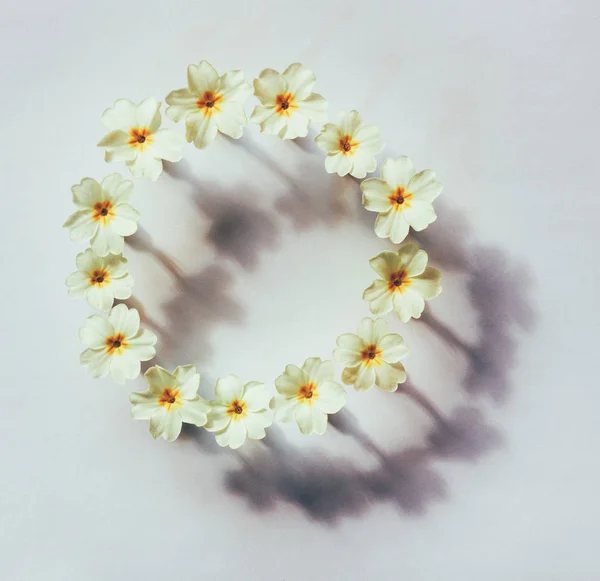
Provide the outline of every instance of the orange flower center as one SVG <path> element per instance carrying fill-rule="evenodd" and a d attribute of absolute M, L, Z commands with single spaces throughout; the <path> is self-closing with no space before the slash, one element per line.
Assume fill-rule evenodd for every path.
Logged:
<path fill-rule="evenodd" d="M 342 153 L 346 156 L 355 154 L 355 150 L 359 147 L 359 142 L 353 140 L 351 135 L 348 134 L 343 136 L 339 140 L 339 148 Z"/>
<path fill-rule="evenodd" d="M 151 144 L 155 140 L 151 133 L 150 129 L 143 127 L 136 128 L 135 127 L 130 129 L 128 144 L 131 147 L 143 152 L 147 146 Z"/>
<path fill-rule="evenodd" d="M 170 412 L 182 406 L 183 403 L 179 389 L 167 387 L 163 391 L 158 400 L 159 405 L 165 408 L 166 412 Z"/>
<path fill-rule="evenodd" d="M 311 382 L 299 387 L 298 393 L 296 397 L 297 401 L 312 406 L 314 402 L 319 396 L 316 385 Z"/>
<path fill-rule="evenodd" d="M 108 200 L 100 201 L 95 203 L 93 207 L 92 219 L 96 222 L 98 222 L 105 226 L 114 218 L 115 214 L 112 202 Z"/>
<path fill-rule="evenodd" d="M 235 399 L 230 402 L 228 409 L 227 408 L 226 412 L 230 417 L 233 421 L 239 421 L 247 415 L 247 404 L 243 401 Z"/>
<path fill-rule="evenodd" d="M 202 112 L 205 117 L 210 117 L 216 112 L 221 112 L 221 109 L 219 105 L 224 99 L 223 95 L 214 93 L 210 91 L 205 91 L 203 95 L 198 100 L 196 103 L 197 106 Z"/>
<path fill-rule="evenodd" d="M 110 274 L 108 270 L 104 269 L 95 269 L 89 276 L 90 285 L 95 286 L 101 288 L 110 282 Z"/>
<path fill-rule="evenodd" d="M 292 112 L 298 110 L 298 106 L 295 100 L 295 97 L 293 93 L 287 92 L 289 93 L 280 94 L 276 96 L 275 103 L 276 112 L 283 116 L 290 117 Z"/>
<path fill-rule="evenodd" d="M 375 366 L 380 366 L 382 362 L 382 350 L 378 348 L 377 344 L 371 344 L 366 347 L 361 353 L 361 358 L 363 363 L 366 367 Z"/>
<path fill-rule="evenodd" d="M 124 335 L 121 333 L 117 333 L 114 335 L 106 338 L 105 343 L 105 348 L 106 352 L 110 355 L 122 355 L 129 346 L 126 340 Z"/>
<path fill-rule="evenodd" d="M 413 199 L 413 195 L 411 192 L 407 192 L 402 186 L 398 186 L 394 192 L 388 197 L 394 211 L 399 212 L 411 207 L 411 200 Z"/>
<path fill-rule="evenodd" d="M 388 280 L 388 289 L 392 292 L 397 292 L 404 293 L 409 286 L 410 286 L 412 282 L 405 271 L 399 271 L 391 274 Z"/>

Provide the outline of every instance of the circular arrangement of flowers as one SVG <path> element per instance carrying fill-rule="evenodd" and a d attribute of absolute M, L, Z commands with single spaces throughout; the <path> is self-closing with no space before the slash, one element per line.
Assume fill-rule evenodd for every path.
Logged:
<path fill-rule="evenodd" d="M 331 355 L 344 368 L 338 382 L 334 362 L 311 357 L 300 366 L 290 363 L 274 382 L 274 390 L 259 381 L 245 381 L 233 374 L 216 380 L 214 400 L 206 401 L 198 395 L 200 377 L 194 365 L 182 365 L 171 371 L 156 365 L 145 371 L 148 391 L 130 393 L 132 418 L 149 421 L 151 436 L 173 442 L 179 435 L 185 422 L 213 432 L 219 445 L 237 449 L 248 439 L 261 440 L 273 421 L 296 423 L 302 434 L 323 434 L 327 429 L 328 415 L 337 413 L 345 404 L 346 390 L 342 384 L 364 392 L 374 387 L 391 392 L 407 379 L 402 361 L 409 352 L 400 334 L 390 333 L 384 317 L 359 320 L 356 333 L 341 334 Z M 309 124 L 326 122 L 328 102 L 313 90 L 316 74 L 297 62 L 281 72 L 265 68 L 250 86 L 239 69 L 221 75 L 206 61 L 187 66 L 187 87 L 171 91 L 166 98 L 166 115 L 175 122 L 185 122 L 185 136 L 172 128 L 162 128 L 161 103 L 152 97 L 137 103 L 121 98 L 101 115 L 108 132 L 97 144 L 104 149 L 106 162 L 123 162 L 133 177 L 158 180 L 164 163 L 181 161 L 186 141 L 203 150 L 221 133 L 238 140 L 248 122 L 259 124 L 262 133 L 289 140 L 308 136 Z M 421 316 L 426 302 L 441 293 L 441 273 L 428 265 L 428 255 L 413 242 L 404 242 L 410 230 L 422 231 L 437 218 L 432 204 L 443 188 L 432 170 L 417 171 L 408 156 L 385 160 L 379 177 L 363 178 L 377 169 L 376 157 L 384 147 L 379 127 L 365 124 L 358 111 L 340 112 L 335 123 L 324 123 L 314 141 L 325 153 L 325 171 L 360 179 L 364 208 L 377 213 L 375 234 L 399 245 L 396 251 L 383 251 L 369 261 L 377 277 L 362 293 L 372 314 L 384 316 L 393 311 L 403 323 Z M 131 204 L 134 183 L 114 172 L 100 181 L 87 177 L 71 189 L 76 210 L 64 223 L 73 241 L 89 243 L 89 248 L 76 256 L 76 271 L 65 280 L 70 297 L 84 297 L 92 308 L 103 313 L 89 315 L 78 334 L 86 348 L 79 359 L 94 379 L 110 375 L 119 383 L 138 378 L 142 362 L 155 358 L 157 335 L 141 327 L 139 311 L 120 302 L 131 297 L 134 282 L 123 254 L 124 238 L 136 232 L 140 215 Z M 248 119 L 244 105 L 252 93 L 259 101 Z"/>

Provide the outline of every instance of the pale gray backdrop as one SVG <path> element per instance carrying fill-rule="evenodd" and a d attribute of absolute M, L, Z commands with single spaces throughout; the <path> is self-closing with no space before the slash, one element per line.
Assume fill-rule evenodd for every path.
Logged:
<path fill-rule="evenodd" d="M 2 356 L 0 516 L 0 578 L 7 581 L 191 580 L 196 579 L 267 581 L 382 580 L 589 581 L 600 578 L 598 468 L 597 300 L 599 105 L 600 6 L 594 1 L 415 2 L 281 1 L 2 1 L 2 126 Z M 124 388 L 108 379 L 93 382 L 79 365 L 77 330 L 90 311 L 83 301 L 69 299 L 63 284 L 83 246 L 71 243 L 60 225 L 72 210 L 69 187 L 87 175 L 99 179 L 123 166 L 106 164 L 95 144 L 104 134 L 99 115 L 117 98 L 162 97 L 185 84 L 185 67 L 206 58 L 222 71 L 241 67 L 250 80 L 263 69 L 301 61 L 314 70 L 332 112 L 354 108 L 383 129 L 388 155 L 409 154 L 419 168 L 434 168 L 446 187 L 438 205 L 440 219 L 418 240 L 444 272 L 444 293 L 430 305 L 437 323 L 393 323 L 412 349 L 406 366 L 415 386 L 436 402 L 452 429 L 446 431 L 403 394 L 349 394 L 347 410 L 323 438 L 301 438 L 293 428 L 277 428 L 265 445 L 247 447 L 241 456 L 216 447 L 210 435 L 190 434 L 175 444 L 152 441 L 145 423 L 130 420 L 127 392 L 144 387 L 142 378 Z M 213 379 L 231 372 L 271 384 L 287 363 L 301 363 L 308 356 L 330 357 L 337 334 L 351 331 L 368 310 L 359 296 L 373 279 L 367 259 L 388 246 L 372 233 L 372 216 L 360 211 L 355 183 L 326 175 L 320 153 L 259 135 L 252 127 L 238 145 L 220 138 L 205 154 L 188 145 L 185 160 L 154 184 L 137 179 L 134 205 L 141 211 L 144 231 L 128 250 L 138 298 L 159 328 L 159 361 L 167 366 L 194 362 L 203 374 L 202 394 L 208 398 Z M 178 281 L 166 267 L 174 259 L 186 278 Z"/>

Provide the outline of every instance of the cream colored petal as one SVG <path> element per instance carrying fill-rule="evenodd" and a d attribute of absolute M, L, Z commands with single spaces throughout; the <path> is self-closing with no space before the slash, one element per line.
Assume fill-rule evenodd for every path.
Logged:
<path fill-rule="evenodd" d="M 391 235 L 397 215 L 391 208 L 386 211 L 379 214 L 376 220 L 374 229 L 376 234 L 379 238 L 389 238 Z M 408 224 L 407 227 L 407 232 L 408 230 Z"/>
<path fill-rule="evenodd" d="M 360 186 L 363 193 L 363 205 L 367 210 L 377 212 L 388 212 L 392 207 L 389 197 L 392 194 L 392 190 L 386 182 L 378 178 L 370 178 L 363 181 Z"/>
<path fill-rule="evenodd" d="M 140 329 L 134 337 L 128 339 L 130 350 L 141 361 L 147 361 L 153 358 L 156 354 L 156 350 L 155 345 L 157 341 L 157 336 L 151 331 L 147 329 Z"/>
<path fill-rule="evenodd" d="M 186 138 L 188 142 L 193 142 L 198 149 L 204 149 L 214 141 L 218 132 L 217 124 L 212 116 L 204 116 L 202 112 L 198 112 L 189 115 L 186 120 Z"/>
<path fill-rule="evenodd" d="M 435 173 L 431 170 L 423 170 L 412 177 L 408 185 L 407 189 L 412 192 L 415 199 L 427 202 L 432 203 L 442 191 L 443 187 L 441 183 L 437 181 Z"/>
<path fill-rule="evenodd" d="M 182 429 L 182 419 L 180 414 L 175 412 L 175 413 L 166 413 L 165 426 L 163 432 L 163 436 L 165 440 L 171 442 L 176 440 L 180 434 Z"/>
<path fill-rule="evenodd" d="M 282 94 L 286 92 L 286 83 L 280 73 L 272 69 L 264 69 L 260 74 L 258 78 L 253 81 L 255 95 L 260 101 L 262 105 L 266 106 L 273 105 L 278 94 Z"/>
<path fill-rule="evenodd" d="M 234 422 L 232 421 L 224 431 L 215 433 L 215 438 L 218 444 L 223 447 L 228 446 L 232 449 L 237 449 L 245 442 L 247 435 L 246 427 L 243 421 L 238 421 Z"/>
<path fill-rule="evenodd" d="M 398 384 L 406 381 L 406 374 L 403 365 L 399 363 L 388 364 L 387 362 L 383 362 L 381 366 L 375 368 L 375 385 L 385 391 L 392 392 L 397 390 Z"/>
<path fill-rule="evenodd" d="M 103 266 L 109 270 L 111 279 L 123 277 L 127 274 L 128 268 L 128 261 L 120 254 L 116 255 L 110 254 L 103 258 L 97 258 L 97 262 L 88 264 L 93 267 L 86 271 L 90 272 Z"/>
<path fill-rule="evenodd" d="M 316 81 L 316 75 L 310 70 L 300 63 L 294 63 L 287 67 L 287 68 L 281 75 L 286 84 L 287 91 L 288 91 L 294 94 L 296 101 L 304 100 L 309 96 Z"/>
<path fill-rule="evenodd" d="M 288 118 L 277 116 L 285 120 L 285 122 L 278 134 L 281 139 L 295 139 L 299 137 L 306 137 L 308 133 L 309 118 L 304 115 L 301 111 L 296 111 Z"/>
<path fill-rule="evenodd" d="M 381 337 L 378 342 L 378 346 L 382 351 L 382 359 L 389 363 L 394 363 L 399 361 L 408 355 L 408 349 L 404 342 L 403 338 L 398 334 L 392 333 L 388 333 Z"/>
<path fill-rule="evenodd" d="M 362 359 L 359 352 L 337 347 L 333 352 L 333 356 L 336 362 L 344 366 L 355 366 L 361 363 Z"/>
<path fill-rule="evenodd" d="M 356 110 L 351 110 L 353 111 L 347 112 L 343 111 L 339 113 L 338 118 L 338 123 L 337 123 L 340 128 L 340 133 L 343 135 L 349 135 L 354 137 L 363 124 L 362 118 Z"/>
<path fill-rule="evenodd" d="M 166 429 L 167 419 L 168 414 L 165 409 L 161 407 L 150 419 L 150 432 L 153 438 L 157 439 L 162 437 Z"/>
<path fill-rule="evenodd" d="M 66 285 L 68 289 L 68 296 L 76 298 L 83 297 L 88 289 L 90 285 L 89 276 L 79 271 L 77 271 L 69 275 L 66 280 Z"/>
<path fill-rule="evenodd" d="M 123 333 L 126 338 L 133 337 L 138 331 L 140 324 L 140 317 L 137 309 L 129 309 L 125 304 L 119 304 L 112 309 L 108 317 L 109 321 L 113 327 L 116 333 Z"/>
<path fill-rule="evenodd" d="M 375 379 L 375 372 L 373 367 L 360 366 L 354 383 L 354 387 L 356 391 L 366 391 L 370 389 L 374 385 Z"/>
<path fill-rule="evenodd" d="M 261 439 L 265 437 L 265 428 L 271 425 L 273 420 L 272 417 L 272 412 L 268 409 L 262 409 L 264 410 L 249 413 L 244 423 L 245 423 L 248 438 L 256 440 Z"/>
<path fill-rule="evenodd" d="M 191 401 L 187 401 L 179 408 L 175 411 L 180 415 L 182 421 L 199 427 L 204 426 L 207 422 L 207 407 L 206 402 L 197 396 L 197 398 Z"/>
<path fill-rule="evenodd" d="M 420 252 L 418 245 L 412 242 L 404 242 L 399 248 L 397 252 L 398 256 L 398 267 L 403 269 L 407 269 L 413 260 Z M 415 268 L 419 264 L 422 259 L 422 255 L 419 255 L 415 264 Z"/>
<path fill-rule="evenodd" d="M 437 217 L 433 208 L 430 203 L 417 200 L 413 200 L 410 208 L 408 208 L 402 213 L 406 220 L 415 231 L 423 231 L 427 226 L 435 221 Z"/>
<path fill-rule="evenodd" d="M 204 60 L 197 64 L 190 64 L 187 69 L 188 87 L 191 92 L 201 96 L 207 91 L 216 92 L 219 85 L 219 75 L 212 65 L 205 60 Z"/>
<path fill-rule="evenodd" d="M 441 279 L 441 272 L 433 267 L 426 267 L 423 273 L 413 278 L 412 283 L 410 288 L 428 300 L 437 296 L 442 292 Z"/>
<path fill-rule="evenodd" d="M 197 111 L 198 109 L 197 103 L 199 98 L 199 95 L 192 94 L 187 88 L 171 91 L 166 98 L 166 103 L 169 105 L 165 111 L 168 117 L 177 122 L 181 121 L 184 118 L 191 112 Z"/>
<path fill-rule="evenodd" d="M 321 129 L 320 133 L 315 138 L 315 143 L 319 148 L 328 153 L 340 153 L 340 141 L 341 135 L 339 131 L 338 126 L 332 123 L 326 123 Z M 335 170 L 331 172 L 329 173 L 334 173 Z"/>
<path fill-rule="evenodd" d="M 105 177 L 102 181 L 102 189 L 106 193 L 108 193 L 115 206 L 117 206 L 128 202 L 132 199 L 134 185 L 132 181 L 123 179 L 119 173 L 114 173 Z"/>
<path fill-rule="evenodd" d="M 181 160 L 183 156 L 183 148 L 185 145 L 185 139 L 183 135 L 171 129 L 159 129 L 154 135 L 154 142 L 152 145 L 152 151 L 154 155 L 170 162 L 177 162 Z"/>
<path fill-rule="evenodd" d="M 207 414 L 207 421 L 203 428 L 210 432 L 220 432 L 226 429 L 231 422 L 231 417 L 226 412 L 228 406 L 215 402 L 210 402 Z"/>
<path fill-rule="evenodd" d="M 150 97 L 145 99 L 137 105 L 135 115 L 135 127 L 139 128 L 143 127 L 151 129 L 151 131 L 155 131 L 160 125 L 160 114 L 159 110 L 161 102 L 154 98 Z"/>
<path fill-rule="evenodd" d="M 377 164 L 376 159 L 369 154 L 366 156 L 360 147 L 352 159 L 352 165 L 349 174 L 358 179 L 363 179 L 367 174 L 375 170 Z"/>
<path fill-rule="evenodd" d="M 339 383 L 332 381 L 324 381 L 318 387 L 318 397 L 315 402 L 314 406 L 323 412 L 329 414 L 337 413 L 344 405 L 346 401 L 346 391 Z"/>
<path fill-rule="evenodd" d="M 72 202 L 78 207 L 82 209 L 91 209 L 96 202 L 103 198 L 102 186 L 95 180 L 91 178 L 83 178 L 80 184 L 73 185 L 71 189 L 72 193 Z"/>
<path fill-rule="evenodd" d="M 245 82 L 244 73 L 240 70 L 234 70 L 226 73 L 220 78 L 219 87 L 219 93 L 223 95 L 224 101 L 228 103 L 235 102 L 242 104 L 252 95 L 253 91 L 251 86 Z"/>
<path fill-rule="evenodd" d="M 247 405 L 250 411 L 257 412 L 260 410 L 268 408 L 271 396 L 265 388 L 264 384 L 259 382 L 249 382 L 244 386 L 243 399 Z"/>
<path fill-rule="evenodd" d="M 350 170 L 352 166 L 352 162 L 349 158 L 338 151 L 338 153 L 328 154 L 325 159 L 325 168 L 328 173 L 332 174 L 336 173 L 341 176 L 346 175 Z"/>
<path fill-rule="evenodd" d="M 415 318 L 419 318 L 424 309 L 424 301 L 421 296 L 409 288 L 403 294 L 399 293 L 394 293 L 392 301 L 393 303 L 393 308 L 397 315 L 403 322 L 407 322 L 411 317 Z"/>
<path fill-rule="evenodd" d="M 218 129 L 221 133 L 225 134 L 234 139 L 239 139 L 243 133 L 243 129 L 247 124 L 247 118 L 242 104 L 237 102 L 230 102 L 222 104 L 221 113 L 214 116 L 214 120 Z"/>
<path fill-rule="evenodd" d="M 79 329 L 79 339 L 86 347 L 95 348 L 104 348 L 105 344 L 106 338 L 114 334 L 114 328 L 106 318 L 99 315 L 92 315 L 86 318 L 85 325 Z"/>
<path fill-rule="evenodd" d="M 428 258 L 427 253 L 423 250 L 418 250 L 414 255 L 411 260 L 407 264 L 405 261 L 405 269 L 408 275 L 412 278 L 419 275 L 424 271 L 427 264 Z"/>
<path fill-rule="evenodd" d="M 376 344 L 378 345 L 381 340 L 388 332 L 388 326 L 387 321 L 383 318 L 378 318 L 374 320 L 373 328 L 373 332 L 372 343 Z"/>
<path fill-rule="evenodd" d="M 405 239 L 409 232 L 410 227 L 406 217 L 405 212 L 396 212 L 392 211 L 393 219 L 392 225 L 390 233 L 390 239 L 393 243 L 398 244 L 402 243 Z"/>
<path fill-rule="evenodd" d="M 275 380 L 275 385 L 278 392 L 287 396 L 297 395 L 298 389 L 308 381 L 306 374 L 298 366 L 291 364 L 286 366 L 284 373 Z"/>
<path fill-rule="evenodd" d="M 384 251 L 372 258 L 371 258 L 369 262 L 374 271 L 385 280 L 387 281 L 391 274 L 397 272 L 400 266 L 400 261 L 397 253 L 390 251 Z"/>
<path fill-rule="evenodd" d="M 104 349 L 92 350 L 94 349 L 86 349 L 80 356 L 80 363 L 85 366 L 87 366 L 88 371 L 93 378 L 99 378 L 104 377 L 109 373 L 111 358 Z"/>
<path fill-rule="evenodd" d="M 92 308 L 103 311 L 108 311 L 112 306 L 114 302 L 114 296 L 111 290 L 112 285 L 108 285 L 100 288 L 96 286 L 91 286 L 86 290 L 85 296 L 88 303 Z"/>
<path fill-rule="evenodd" d="M 307 405 L 299 405 L 295 407 L 294 418 L 301 432 L 306 435 L 314 434 L 321 435 L 326 431 L 327 425 L 327 415 L 314 406 L 311 407 Z"/>
<path fill-rule="evenodd" d="M 343 370 L 341 378 L 344 384 L 349 385 L 354 385 L 359 372 L 362 366 L 359 366 L 353 367 L 348 367 Z"/>
<path fill-rule="evenodd" d="M 242 381 L 237 375 L 230 374 L 217 380 L 215 388 L 215 392 L 218 400 L 224 403 L 228 403 L 235 399 L 241 399 L 243 395 L 244 385 Z"/>
<path fill-rule="evenodd" d="M 156 181 L 162 172 L 163 166 L 161 159 L 154 157 L 151 148 L 142 153 L 138 153 L 133 161 L 126 163 L 134 177 L 150 179 L 152 181 Z"/>
<path fill-rule="evenodd" d="M 134 419 L 143 420 L 148 420 L 155 414 L 161 410 L 161 406 L 158 402 L 158 397 L 153 393 L 149 391 L 140 393 L 136 392 L 130 393 L 129 398 L 132 405 L 131 414 Z"/>
<path fill-rule="evenodd" d="M 360 143 L 359 150 L 365 154 L 365 155 L 374 156 L 380 153 L 383 149 L 384 145 L 381 134 L 380 128 L 372 125 L 362 126 L 354 135 L 354 139 Z M 372 169 L 368 171 L 373 171 Z"/>
<path fill-rule="evenodd" d="M 200 376 L 197 372 L 195 365 L 184 365 L 182 366 L 178 366 L 173 372 L 173 374 L 179 387 L 181 393 L 184 398 L 191 399 L 196 397 L 200 381 Z"/>
<path fill-rule="evenodd" d="M 88 210 L 77 210 L 64 222 L 63 227 L 69 229 L 69 236 L 72 241 L 78 241 L 87 240 L 93 237 L 98 228 L 97 224 L 92 219 L 92 213 Z"/>
<path fill-rule="evenodd" d="M 274 413 L 275 420 L 282 422 L 291 422 L 294 418 L 295 409 L 297 406 L 297 401 L 294 396 L 287 396 L 278 394 L 271 399 L 270 408 Z"/>
<path fill-rule="evenodd" d="M 393 162 L 393 169 L 395 177 L 395 182 L 396 186 L 402 186 L 411 191 L 410 188 L 407 187 L 415 173 L 415 169 L 413 163 L 409 157 L 405 156 L 400 156 Z"/>
<path fill-rule="evenodd" d="M 392 294 L 389 290 L 385 281 L 377 280 L 363 292 L 363 299 L 369 303 L 370 311 L 374 314 L 384 314 L 392 310 Z"/>
<path fill-rule="evenodd" d="M 323 381 L 327 381 L 333 379 L 335 372 L 335 367 L 332 361 L 323 361 L 317 357 L 308 358 L 303 365 L 302 369 L 309 381 L 314 382 L 318 387 Z"/>
<path fill-rule="evenodd" d="M 134 282 L 133 277 L 128 274 L 124 276 L 119 278 L 113 278 L 110 285 L 110 289 L 115 298 L 123 300 L 131 297 L 132 293 L 132 289 Z"/>
<path fill-rule="evenodd" d="M 324 122 L 327 118 L 327 113 L 328 103 L 324 97 L 316 93 L 312 93 L 305 99 L 298 102 L 299 110 L 303 115 L 310 119 L 311 122 Z"/>
<path fill-rule="evenodd" d="M 172 388 L 176 385 L 177 381 L 174 375 L 159 365 L 151 366 L 145 373 L 144 376 L 149 386 L 149 391 L 156 396 L 160 396 L 166 387 Z"/>
<path fill-rule="evenodd" d="M 135 115 L 136 107 L 134 103 L 125 99 L 120 99 L 115 102 L 114 107 L 105 110 L 102 116 L 102 123 L 110 130 L 120 130 L 128 132 L 130 128 L 134 126 L 135 122 Z"/>
<path fill-rule="evenodd" d="M 132 355 L 129 349 L 121 355 L 115 355 L 111 356 L 110 367 L 110 372 L 113 379 L 119 383 L 123 383 L 128 379 L 135 379 L 140 373 L 141 368 L 139 359 Z"/>

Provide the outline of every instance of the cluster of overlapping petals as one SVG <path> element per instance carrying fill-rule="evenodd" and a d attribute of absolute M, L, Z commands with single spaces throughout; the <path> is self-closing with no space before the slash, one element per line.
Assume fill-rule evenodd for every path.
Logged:
<path fill-rule="evenodd" d="M 107 162 L 123 162 L 134 177 L 156 180 L 163 170 L 163 161 L 176 162 L 182 158 L 186 140 L 199 149 L 207 148 L 219 133 L 238 140 L 249 121 L 243 106 L 253 92 L 259 101 L 249 118 L 263 133 L 289 139 L 307 136 L 310 123 L 326 122 L 327 101 L 312 90 L 316 80 L 314 73 L 296 62 L 281 73 L 270 68 L 262 71 L 251 87 L 238 70 L 219 75 L 207 61 L 187 67 L 187 87 L 171 91 L 166 98 L 166 115 L 175 122 L 185 122 L 185 135 L 161 126 L 160 102 L 150 97 L 138 103 L 120 98 L 101 117 L 109 132 L 99 141 Z M 301 366 L 287 365 L 270 390 L 260 381 L 245 382 L 234 374 L 216 380 L 214 400 L 207 401 L 198 395 L 200 377 L 193 365 L 179 366 L 171 372 L 157 365 L 145 372 L 148 390 L 129 394 L 133 418 L 149 421 L 151 436 L 173 442 L 186 422 L 213 432 L 218 444 L 236 449 L 248 439 L 260 440 L 273 421 L 295 422 L 302 434 L 324 434 L 329 415 L 338 412 L 345 404 L 346 390 L 336 379 L 335 362 L 312 357 Z M 78 334 L 85 347 L 80 359 L 94 379 L 110 375 L 120 383 L 139 377 L 142 362 L 155 358 L 157 335 L 140 326 L 140 313 L 122 302 L 132 296 L 133 279 L 123 256 L 124 238 L 136 232 L 140 215 L 131 205 L 133 182 L 114 172 L 99 182 L 87 177 L 71 189 L 76 211 L 64 222 L 72 240 L 90 244 L 76 259 L 77 270 L 66 279 L 69 296 L 85 298 L 91 307 L 102 313 L 89 315 Z M 410 229 L 421 231 L 437 218 L 432 204 L 443 188 L 432 170 L 417 171 L 408 156 L 384 161 L 380 176 L 361 181 L 364 208 L 377 213 L 375 234 L 400 245 L 396 251 L 383 251 L 369 261 L 378 278 L 362 294 L 375 316 L 394 312 L 403 323 L 421 316 L 426 302 L 441 293 L 440 272 L 429 266 L 427 253 L 412 242 L 405 241 Z M 376 386 L 385 391 L 394 391 L 407 377 L 401 361 L 409 352 L 400 334 L 390 333 L 385 319 L 365 317 L 358 325 L 357 334 L 347 333 L 338 337 L 332 358 L 343 367 L 341 382 L 363 392 Z M 377 169 L 376 156 L 384 149 L 379 127 L 365 124 L 357 111 L 340 112 L 335 123 L 324 123 L 314 141 L 325 153 L 326 172 L 362 179 Z"/>

